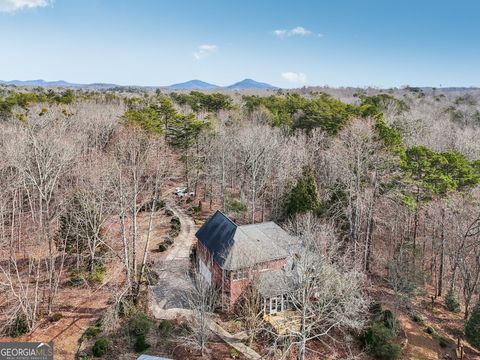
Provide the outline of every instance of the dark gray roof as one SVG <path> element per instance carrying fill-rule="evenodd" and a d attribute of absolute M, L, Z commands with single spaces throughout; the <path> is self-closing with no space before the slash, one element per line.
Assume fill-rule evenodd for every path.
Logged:
<path fill-rule="evenodd" d="M 196 235 L 197 239 L 208 249 L 215 262 L 221 266 L 223 266 L 225 261 L 224 255 L 227 254 L 230 248 L 233 243 L 233 239 L 237 228 L 237 225 L 221 212 L 217 211 L 214 215 L 207 220 L 197 232 Z"/>
<path fill-rule="evenodd" d="M 267 222 L 255 224 L 239 226 L 232 221 L 225 215 L 218 210 L 198 231 L 196 235 L 198 239 L 209 251 L 212 255 L 216 263 L 226 270 L 234 270 L 248 267 L 260 263 L 280 259 L 287 258 L 289 254 L 291 246 L 299 241 L 290 235 L 274 222 Z"/>

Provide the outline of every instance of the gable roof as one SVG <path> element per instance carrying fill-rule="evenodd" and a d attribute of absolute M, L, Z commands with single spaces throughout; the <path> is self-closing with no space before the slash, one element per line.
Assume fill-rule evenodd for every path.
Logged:
<path fill-rule="evenodd" d="M 290 251 L 290 247 L 297 242 L 295 237 L 290 235 L 274 222 L 268 222 L 239 226 L 218 210 L 196 233 L 196 237 L 208 250 L 217 264 L 224 269 L 229 270 L 235 270 L 252 266 L 259 263 L 282 259 L 288 257 Z"/>

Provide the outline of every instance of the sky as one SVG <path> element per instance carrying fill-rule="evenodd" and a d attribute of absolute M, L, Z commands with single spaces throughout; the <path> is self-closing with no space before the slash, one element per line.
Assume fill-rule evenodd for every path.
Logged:
<path fill-rule="evenodd" d="M 381 87 L 420 86 L 480 86 L 480 1 L 470 0 L 199 0 L 0 0 L 0 80 L 64 80 L 77 83 L 103 82 L 124 85 L 143 85 L 158 86 L 198 79 L 220 85 L 227 85 L 245 78 L 249 78 L 286 88 L 306 86 L 370 86 Z"/>

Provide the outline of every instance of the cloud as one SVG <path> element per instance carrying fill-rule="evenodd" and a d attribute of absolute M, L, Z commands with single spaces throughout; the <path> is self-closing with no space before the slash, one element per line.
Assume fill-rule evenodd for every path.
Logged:
<path fill-rule="evenodd" d="M 292 83 L 299 84 L 304 84 L 306 81 L 306 74 L 299 72 L 285 72 L 280 75 L 284 78 L 284 79 Z"/>
<path fill-rule="evenodd" d="M 20 10 L 26 9 L 30 9 L 40 7 L 44 7 L 49 6 L 53 4 L 53 0 L 0 0 L 0 12 L 8 12 L 13 13 Z"/>
<path fill-rule="evenodd" d="M 298 26 L 291 29 L 279 29 L 272 31 L 273 35 L 278 36 L 276 37 L 282 38 L 286 36 L 308 36 L 313 35 L 313 32 L 301 26 Z"/>
<path fill-rule="evenodd" d="M 202 44 L 204 45 L 200 45 L 194 53 L 194 57 L 198 60 L 202 59 L 217 51 L 218 49 L 219 48 L 215 45 L 207 44 Z"/>

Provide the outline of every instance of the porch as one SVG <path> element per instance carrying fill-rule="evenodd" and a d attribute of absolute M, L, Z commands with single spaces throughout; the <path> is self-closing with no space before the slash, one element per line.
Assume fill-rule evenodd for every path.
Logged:
<path fill-rule="evenodd" d="M 279 335 L 284 335 L 290 332 L 299 332 L 301 324 L 300 319 L 298 315 L 298 311 L 294 310 L 285 310 L 274 314 L 270 314 L 264 313 L 263 318 L 265 321 L 271 325 L 273 330 Z"/>

